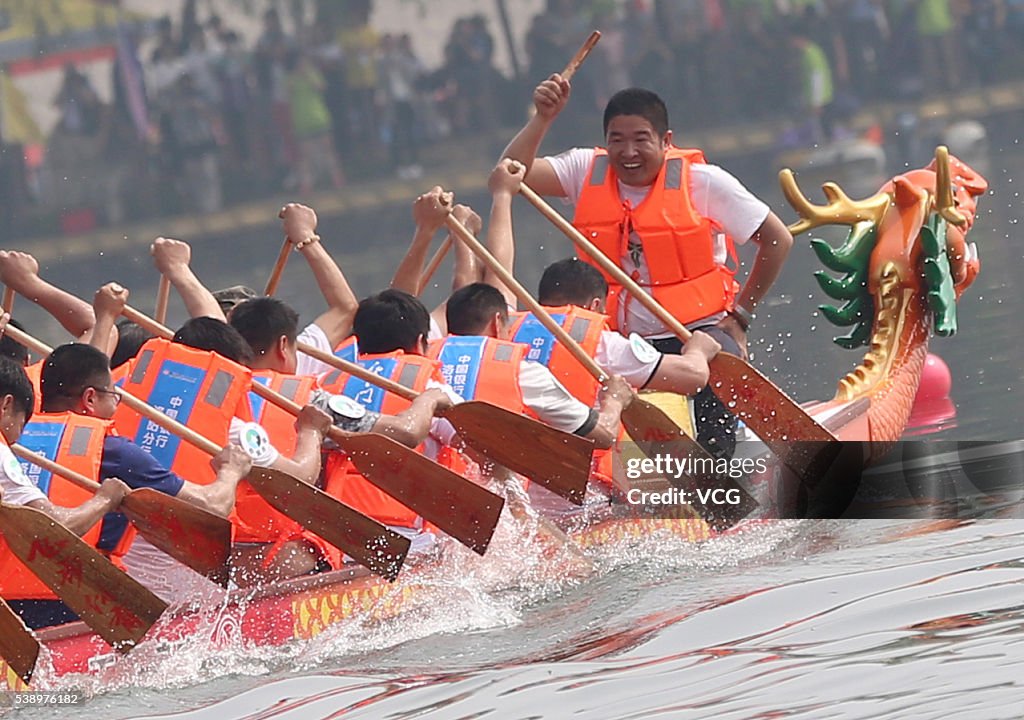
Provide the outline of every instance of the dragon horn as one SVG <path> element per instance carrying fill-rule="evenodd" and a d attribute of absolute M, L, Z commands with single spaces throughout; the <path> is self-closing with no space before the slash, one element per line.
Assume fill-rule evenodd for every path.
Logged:
<path fill-rule="evenodd" d="M 838 185 L 830 182 L 823 185 L 823 191 L 828 201 L 828 205 L 814 205 L 801 191 L 791 170 L 787 168 L 780 171 L 779 180 L 786 199 L 803 219 L 790 226 L 791 232 L 795 235 L 824 224 L 845 224 L 852 225 L 864 221 L 879 223 L 892 200 L 887 193 L 879 193 L 867 199 L 855 201 L 848 197 Z"/>
<path fill-rule="evenodd" d="M 956 208 L 956 202 L 953 194 L 948 147 L 939 145 L 936 149 L 935 154 L 936 192 L 934 203 L 936 212 L 948 222 L 958 227 L 964 227 L 968 221 Z"/>

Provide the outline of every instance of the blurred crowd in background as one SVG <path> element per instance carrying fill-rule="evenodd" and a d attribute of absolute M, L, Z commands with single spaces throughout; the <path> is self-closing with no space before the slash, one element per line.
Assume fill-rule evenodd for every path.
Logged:
<path fill-rule="evenodd" d="M 117 58 L 111 65 L 113 98 L 104 103 L 84 72 L 69 64 L 54 102 L 60 118 L 35 164 L 7 140 L 0 175 L 0 214 L 15 234 L 74 232 L 100 225 L 173 214 L 213 212 L 230 204 L 289 191 L 304 193 L 387 176 L 413 180 L 423 175 L 423 145 L 486 133 L 495 136 L 522 123 L 534 84 L 565 64 L 592 28 L 601 29 L 604 38 L 575 82 L 567 117 L 555 125 L 556 139 L 582 144 L 598 141 L 600 110 L 612 92 L 635 83 L 665 96 L 681 143 L 687 129 L 782 118 L 809 124 L 808 139 L 820 143 L 841 132 L 842 121 L 867 102 L 916 98 L 1019 78 L 1024 64 L 1024 0 L 551 0 L 530 22 L 523 47 L 508 72 L 495 66 L 495 46 L 505 42 L 502 29 L 478 13 L 457 19 L 444 42 L 444 64 L 425 68 L 410 36 L 381 33 L 371 23 L 374 0 L 239 0 L 262 21 L 261 33 L 248 41 L 206 3 L 186 0 L 181 15 L 119 29 Z"/>

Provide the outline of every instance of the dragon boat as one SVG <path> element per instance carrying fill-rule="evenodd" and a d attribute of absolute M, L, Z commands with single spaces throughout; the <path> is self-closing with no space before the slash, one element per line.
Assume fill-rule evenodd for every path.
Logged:
<path fill-rule="evenodd" d="M 835 340 L 845 348 L 869 347 L 856 368 L 841 379 L 833 399 L 805 404 L 807 411 L 842 440 L 868 441 L 879 448 L 900 438 L 910 415 L 932 333 L 948 336 L 956 331 L 956 301 L 979 273 L 978 249 L 965 239 L 976 217 L 976 199 L 988 189 L 985 179 L 940 147 L 929 167 L 896 176 L 868 199 L 852 201 L 839 186 L 829 182 L 822 186 L 829 204 L 817 207 L 802 194 L 789 170 L 779 175 L 785 195 L 802 219 L 791 227 L 795 234 L 829 223 L 850 225 L 851 231 L 839 249 L 815 239 L 810 244 L 823 264 L 841 278 L 821 271 L 816 277 L 826 295 L 844 303 L 841 307 L 823 306 L 822 313 L 836 325 L 853 327 L 850 333 Z M 171 609 L 135 652 L 171 653 L 189 637 L 202 632 L 214 644 L 234 642 L 270 646 L 311 639 L 336 624 L 360 616 L 384 619 L 396 616 L 436 589 L 416 582 L 417 567 L 407 571 L 408 578 L 392 584 L 357 567 L 277 583 L 255 590 L 227 592 L 213 608 L 192 604 Z M 46 682 L 60 683 L 60 676 L 99 673 L 119 663 L 119 654 L 79 621 L 37 632 L 45 650 Z M 699 518 L 647 518 L 611 516 L 570 534 L 571 541 L 584 550 L 661 533 L 689 542 L 703 542 L 720 534 Z M 0 660 L 0 685 L 17 691 L 29 687 Z"/>

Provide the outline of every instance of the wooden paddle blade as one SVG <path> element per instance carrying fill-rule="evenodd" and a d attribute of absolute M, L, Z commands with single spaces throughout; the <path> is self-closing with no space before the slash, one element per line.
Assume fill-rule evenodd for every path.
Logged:
<path fill-rule="evenodd" d="M 456 405 L 445 412 L 444 417 L 451 421 L 467 444 L 499 464 L 536 482 L 553 492 L 578 505 L 582 505 L 589 476 L 594 447 L 593 441 L 551 427 L 540 422 L 489 403 L 470 401 Z"/>
<path fill-rule="evenodd" d="M 123 501 L 121 507 L 143 537 L 152 544 L 175 559 L 222 586 L 227 587 L 229 571 L 228 562 L 231 550 L 231 523 L 227 520 L 192 504 L 150 488 L 141 488 L 132 491 Z"/>
<path fill-rule="evenodd" d="M 253 467 L 247 478 L 250 484 L 269 504 L 338 548 L 368 569 L 390 581 L 397 577 L 410 547 L 411 541 L 370 518 L 356 511 L 315 487 L 283 472 L 268 468 Z"/>
<path fill-rule="evenodd" d="M 716 530 L 725 530 L 752 513 L 759 505 L 747 491 L 732 478 L 715 472 L 715 459 L 699 444 L 679 427 L 665 411 L 653 404 L 637 396 L 622 414 L 621 420 L 630 436 L 644 454 L 651 458 L 664 455 L 680 460 L 689 459 L 703 471 L 696 473 L 676 476 L 670 472 L 666 480 L 685 491 L 684 496 L 703 519 Z M 721 503 L 702 501 L 697 489 L 712 491 L 720 489 L 725 492 L 724 497 L 734 498 L 737 502 Z M 708 500 L 715 496 L 722 498 L 722 493 L 706 496 Z"/>
<path fill-rule="evenodd" d="M 25 683 L 29 682 L 33 674 L 40 650 L 40 643 L 18 615 L 13 611 L 7 603 L 0 599 L 0 656 L 8 665 Z"/>
<path fill-rule="evenodd" d="M 73 533 L 43 513 L 32 508 L 0 505 L 0 525 L 10 549 L 33 572 L 74 612 L 110 645 L 121 652 L 126 652 L 139 643 L 150 628 L 167 608 L 167 604 L 135 580 L 117 568 L 98 552 Z"/>
<path fill-rule="evenodd" d="M 375 434 L 349 435 L 343 442 L 343 449 L 361 474 L 379 488 L 480 555 L 484 554 L 498 522 L 504 502 L 503 498 L 445 468 L 389 438 Z"/>
<path fill-rule="evenodd" d="M 812 488 L 831 466 L 841 449 L 838 439 L 770 381 L 748 363 L 736 356 L 726 353 L 719 353 L 710 364 L 711 372 L 709 386 L 724 405 L 733 412 L 763 441 L 774 454 L 804 482 Z"/>

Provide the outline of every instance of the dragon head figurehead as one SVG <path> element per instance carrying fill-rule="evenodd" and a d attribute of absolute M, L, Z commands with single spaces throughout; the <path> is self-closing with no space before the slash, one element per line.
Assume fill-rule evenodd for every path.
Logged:
<path fill-rule="evenodd" d="M 828 205 L 814 205 L 801 193 L 790 170 L 779 173 L 784 195 L 802 219 L 790 227 L 795 235 L 825 224 L 850 225 L 850 232 L 842 247 L 833 248 L 821 239 L 812 240 L 812 248 L 827 268 L 841 274 L 840 278 L 821 271 L 815 276 L 827 296 L 845 303 L 840 307 L 824 305 L 820 308 L 825 317 L 837 325 L 854 327 L 849 334 L 835 341 L 847 349 L 870 344 L 870 351 L 856 370 L 841 381 L 837 399 L 848 399 L 880 389 L 913 352 L 924 358 L 929 330 L 943 336 L 956 332 L 956 301 L 975 278 L 980 267 L 976 245 L 965 240 L 976 216 L 976 199 L 988 189 L 986 180 L 964 163 L 949 155 L 946 147 L 938 147 L 933 161 L 926 167 L 896 176 L 866 200 L 852 200 L 833 182 L 822 186 Z"/>

